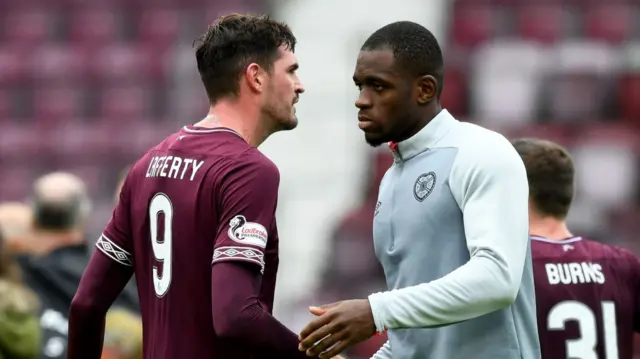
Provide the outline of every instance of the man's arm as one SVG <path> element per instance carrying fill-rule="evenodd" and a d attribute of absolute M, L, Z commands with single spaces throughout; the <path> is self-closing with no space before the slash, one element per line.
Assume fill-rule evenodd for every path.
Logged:
<path fill-rule="evenodd" d="M 257 266 L 243 263 L 229 261 L 212 266 L 212 308 L 214 328 L 217 335 L 222 338 L 235 339 L 249 345 L 263 348 L 271 354 L 276 355 L 280 358 L 293 358 L 308 359 L 304 352 L 298 350 L 298 337 L 263 308 L 260 304 L 258 298 L 260 290 L 262 276 Z M 230 290 L 220 290 L 220 288 L 227 288 Z"/>
<path fill-rule="evenodd" d="M 372 294 L 369 299 L 377 330 L 400 328 L 435 327 L 447 325 L 471 319 L 500 309 L 509 305 L 514 301 L 519 289 L 528 247 L 528 183 L 524 166 L 519 156 L 506 139 L 497 136 L 493 141 L 481 144 L 473 151 L 459 153 L 450 175 L 450 188 L 463 214 L 466 239 L 471 258 L 468 262 L 442 278 L 427 283 L 392 291 Z"/>
<path fill-rule="evenodd" d="M 125 180 L 120 193 L 120 199 L 106 228 L 96 243 L 96 249 L 82 277 L 77 291 L 72 301 L 69 314 L 69 331 L 67 355 L 67 359 L 99 359 L 102 354 L 105 320 L 108 309 L 124 288 L 133 274 L 130 237 L 131 229 L 129 211 L 131 171 Z"/>
<path fill-rule="evenodd" d="M 393 359 L 393 357 L 390 342 L 388 341 L 384 343 L 384 344 L 373 356 L 371 359 Z"/>
<path fill-rule="evenodd" d="M 279 174 L 277 168 L 255 150 L 246 153 L 233 164 L 233 168 L 222 178 L 216 192 L 221 203 L 220 228 L 215 241 L 211 272 L 212 276 L 212 309 L 214 329 L 219 336 L 260 348 L 277 358 L 309 358 L 298 350 L 299 341 L 297 336 L 264 309 L 259 300 L 262 283 L 262 274 L 266 264 L 264 259 L 266 246 L 277 235 L 274 226 L 279 184 Z"/>
<path fill-rule="evenodd" d="M 83 275 L 76 293 L 72 301 L 69 313 L 69 330 L 67 359 L 99 359 L 102 354 L 105 320 L 108 309 L 130 279 L 133 273 L 132 268 L 121 264 L 110 259 L 100 252 L 95 251 Z"/>

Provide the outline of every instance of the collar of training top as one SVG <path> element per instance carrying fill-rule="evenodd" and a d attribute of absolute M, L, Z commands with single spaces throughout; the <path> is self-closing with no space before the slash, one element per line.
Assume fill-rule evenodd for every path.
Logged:
<path fill-rule="evenodd" d="M 413 136 L 408 139 L 398 143 L 390 142 L 389 146 L 394 157 L 394 162 L 401 162 L 406 161 L 434 146 L 450 129 L 457 121 L 446 109 L 442 109 L 440 113 L 433 118 L 426 126 Z"/>

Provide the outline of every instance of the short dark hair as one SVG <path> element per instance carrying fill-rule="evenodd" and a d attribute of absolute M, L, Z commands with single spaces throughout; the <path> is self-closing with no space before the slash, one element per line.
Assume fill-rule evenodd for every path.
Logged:
<path fill-rule="evenodd" d="M 269 71 L 279 55 L 278 48 L 284 46 L 293 52 L 297 41 L 287 24 L 272 20 L 266 15 L 253 16 L 253 15 L 233 14 L 223 16 L 210 26 L 206 32 L 195 41 L 197 66 L 209 99 L 210 103 L 214 104 L 219 99 L 226 96 L 237 96 L 239 92 L 239 77 L 250 63 L 256 63 Z"/>
<path fill-rule="evenodd" d="M 558 144 L 550 141 L 532 138 L 515 139 L 512 144 L 520 155 L 526 168 L 530 191 L 530 198 L 535 208 L 543 215 L 565 220 L 570 209 L 574 196 L 574 180 L 575 172 L 572 157 L 565 148 Z"/>
<path fill-rule="evenodd" d="M 410 72 L 410 75 L 417 76 L 431 75 L 435 78 L 438 84 L 438 88 L 437 97 L 439 98 L 444 87 L 443 80 L 444 75 L 442 51 L 435 36 L 427 29 L 421 25 L 408 21 L 401 21 L 392 23 L 381 28 L 372 34 L 364 43 L 361 50 L 378 50 L 387 47 L 393 52 L 396 62 L 404 69 Z"/>

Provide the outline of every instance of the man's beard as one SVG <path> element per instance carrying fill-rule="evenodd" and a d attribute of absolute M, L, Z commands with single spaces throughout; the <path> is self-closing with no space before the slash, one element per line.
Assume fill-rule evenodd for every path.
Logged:
<path fill-rule="evenodd" d="M 291 108 L 283 107 L 279 108 L 271 103 L 264 108 L 265 117 L 269 118 L 271 121 L 272 132 L 285 131 L 292 130 L 296 128 L 298 123 L 297 117 L 291 115 Z"/>
<path fill-rule="evenodd" d="M 387 140 L 383 137 L 382 136 L 373 138 L 368 137 L 366 133 L 365 134 L 365 140 L 368 145 L 375 148 L 380 146 L 389 142 L 391 140 Z"/>

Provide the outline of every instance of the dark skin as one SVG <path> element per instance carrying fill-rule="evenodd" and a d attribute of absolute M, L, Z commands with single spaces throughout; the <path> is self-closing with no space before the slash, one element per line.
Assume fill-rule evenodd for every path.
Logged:
<path fill-rule="evenodd" d="M 434 117 L 439 113 L 441 109 L 437 96 L 438 83 L 432 75 L 416 76 L 409 74 L 407 69 L 396 61 L 392 51 L 387 49 L 368 51 L 361 51 L 358 57 L 353 79 L 360 92 L 355 104 L 359 110 L 358 117 L 367 142 L 374 147 L 391 141 L 398 142 L 405 140 L 416 134 Z"/>
<path fill-rule="evenodd" d="M 359 110 L 358 119 L 366 141 L 374 147 L 391 141 L 398 142 L 408 139 L 417 133 L 441 111 L 438 96 L 438 83 L 432 75 L 416 76 L 407 73 L 403 64 L 398 64 L 390 48 L 372 51 L 364 50 L 359 54 L 353 79 L 360 92 L 359 96 L 355 104 Z M 323 358 L 332 358 L 353 345 L 368 339 L 375 334 L 376 329 L 369 301 L 365 299 L 342 301 L 318 307 L 311 307 L 309 311 L 317 317 L 301 331 L 299 349 L 309 356 L 319 356 Z"/>

